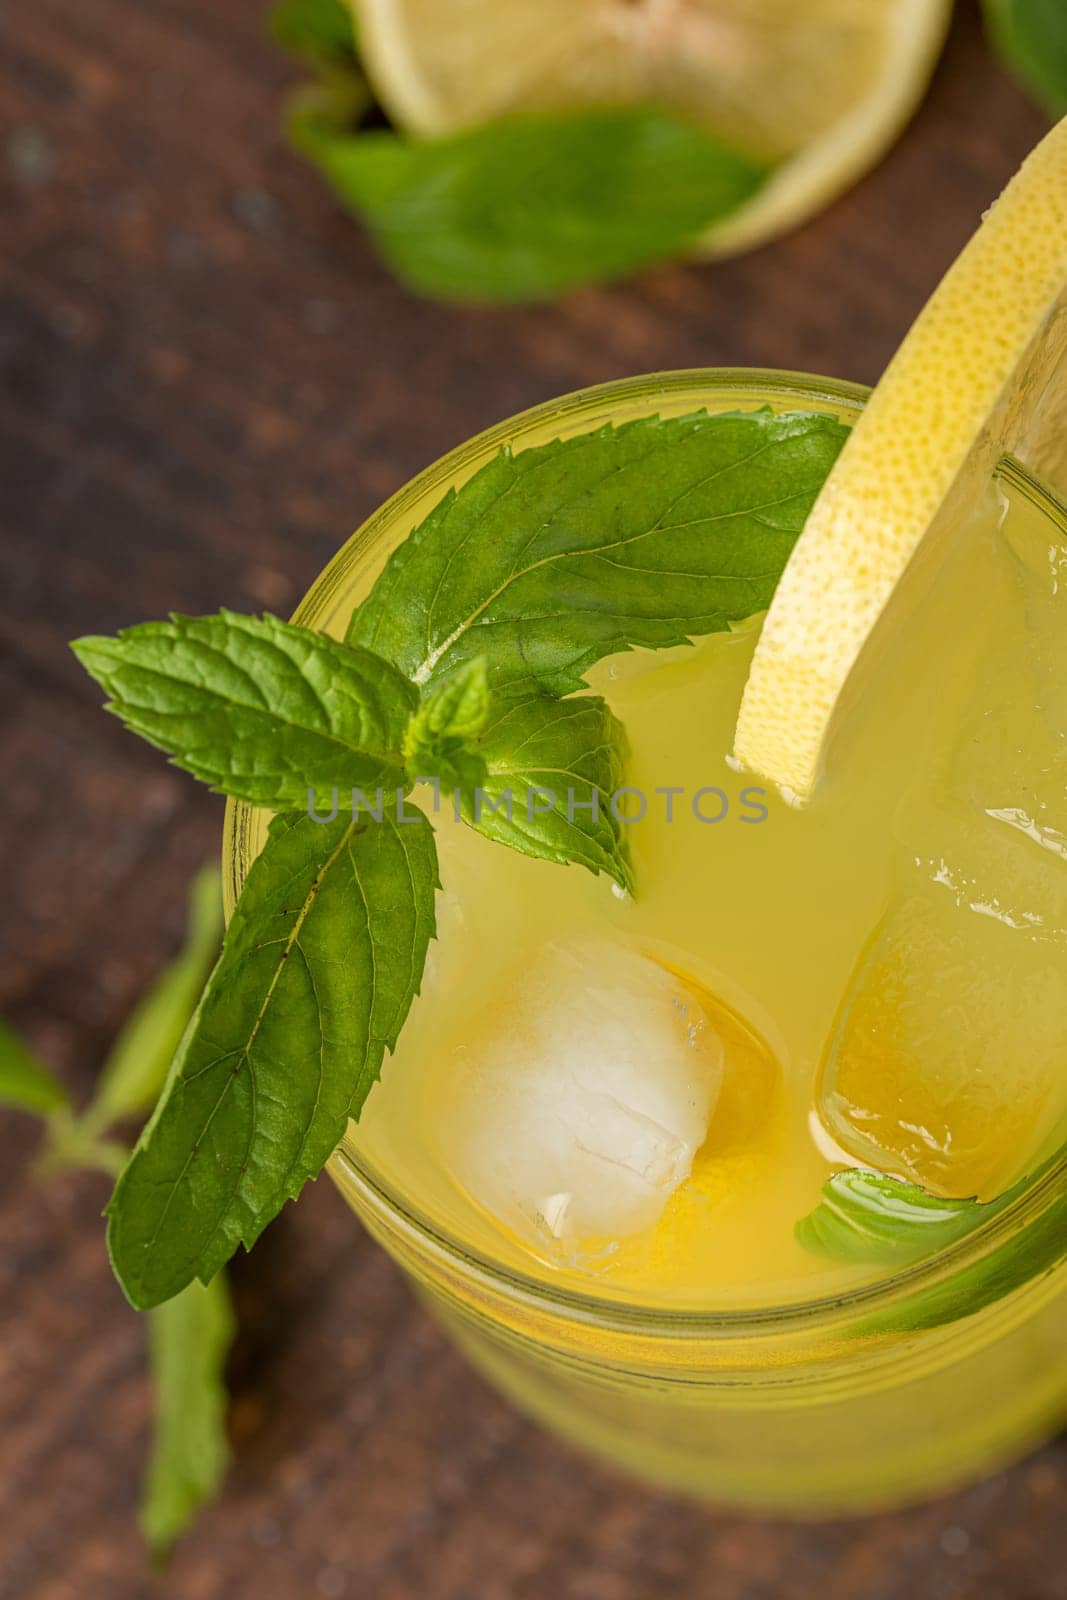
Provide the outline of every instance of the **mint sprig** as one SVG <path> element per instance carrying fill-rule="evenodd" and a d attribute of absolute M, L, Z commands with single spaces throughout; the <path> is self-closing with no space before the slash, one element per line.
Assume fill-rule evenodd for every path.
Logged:
<path fill-rule="evenodd" d="M 142 1531 L 157 1561 L 162 1561 L 200 1508 L 214 1498 L 220 1489 L 229 1458 L 225 1423 L 228 1399 L 223 1372 L 236 1327 L 225 1276 L 221 1273 L 206 1286 L 193 1282 L 177 1296 L 154 1310 L 149 1319 L 149 1355 L 155 1398 L 155 1424 L 152 1451 L 139 1514 Z"/>
<path fill-rule="evenodd" d="M 528 694 L 532 689 L 558 696 L 584 687 L 584 675 L 598 659 L 636 647 L 660 649 L 717 631 L 766 608 L 794 543 L 849 430 L 822 414 L 777 414 L 766 410 L 639 420 L 494 458 L 456 493 L 448 495 L 396 551 L 352 620 L 347 639 L 387 658 L 416 683 L 432 682 L 473 657 L 483 658 L 493 695 Z"/>
<path fill-rule="evenodd" d="M 31 1056 L 7 1026 L 0 1021 L 0 1102 L 42 1116 L 45 1136 L 44 1151 L 33 1167 L 38 1178 L 64 1167 L 114 1172 L 129 1153 L 113 1136 L 113 1124 L 143 1111 L 157 1094 L 176 1042 L 188 1024 L 205 972 L 217 950 L 221 932 L 221 894 L 217 871 L 205 869 L 195 880 L 190 897 L 190 925 L 183 949 L 149 988 L 113 1044 L 88 1109 L 78 1114 L 50 1070 Z M 199 1508 L 219 1490 L 228 1459 L 225 1419 L 227 1403 L 223 1372 L 235 1326 L 225 1278 L 221 1274 L 206 1288 L 194 1283 L 151 1315 L 148 1332 L 155 1417 L 151 1459 L 143 1487 L 140 1523 L 157 1561 L 162 1561 Z"/>
<path fill-rule="evenodd" d="M 348 649 L 322 634 L 285 623 L 269 615 L 257 619 L 223 610 L 211 617 L 174 617 L 125 629 L 116 638 L 87 637 L 71 646 L 81 663 L 108 693 L 107 707 L 143 738 L 166 751 L 174 762 L 218 792 L 273 810 L 305 805 L 309 789 L 398 787 L 405 779 L 401 750 L 407 724 L 418 705 L 418 695 L 406 678 L 360 649 Z"/>
<path fill-rule="evenodd" d="M 290 134 L 298 149 L 317 166 L 346 207 L 363 220 L 391 268 L 414 290 L 454 301 L 512 302 L 544 299 L 587 284 L 614 279 L 684 252 L 712 225 L 755 195 L 767 178 L 769 169 L 696 125 L 652 108 L 606 109 L 513 118 L 432 141 L 408 139 L 387 131 L 348 131 L 310 102 L 300 101 L 290 118 Z"/>
<path fill-rule="evenodd" d="M 611 802 L 625 775 L 626 734 L 604 700 L 581 690 L 584 672 L 604 655 L 636 646 L 662 648 L 727 626 L 766 606 L 793 542 L 848 432 L 828 416 L 760 412 L 640 421 L 498 458 L 435 508 L 388 563 L 341 643 L 270 617 L 177 618 L 75 646 L 125 722 L 224 793 L 280 811 L 247 878 L 218 962 L 176 1056 L 161 1101 L 117 1185 L 108 1210 L 111 1260 L 134 1305 L 159 1306 L 196 1279 L 208 1283 L 238 1245 L 250 1246 L 282 1205 L 318 1173 L 362 1105 L 418 991 L 434 920 L 437 856 L 430 823 L 401 798 L 420 777 L 457 791 L 461 816 L 488 837 L 550 861 L 578 863 L 634 889 L 624 827 Z"/>
<path fill-rule="evenodd" d="M 207 1283 L 241 1243 L 248 1249 L 280 1208 L 321 1170 L 378 1075 L 385 1050 L 392 1049 L 420 983 L 426 950 L 433 933 L 437 869 L 432 830 L 420 812 L 409 822 L 354 820 L 343 815 L 325 826 L 304 815 L 282 815 L 271 823 L 267 845 L 250 869 L 226 942 L 159 1106 L 120 1179 L 108 1209 L 112 1265 L 133 1305 L 141 1309 L 161 1304 L 196 1278 Z"/>
<path fill-rule="evenodd" d="M 36 1166 L 42 1174 L 69 1167 L 95 1167 L 117 1178 L 130 1154 L 123 1144 L 108 1136 L 115 1125 L 143 1118 L 154 1108 L 207 978 L 217 959 L 223 933 L 221 886 L 217 869 L 205 866 L 196 876 L 190 890 L 186 934 L 181 950 L 139 1000 L 114 1041 L 98 1077 L 88 1106 L 82 1112 L 65 1105 L 48 1118 L 44 1148 Z"/>
<path fill-rule="evenodd" d="M 133 1010 L 114 1042 L 97 1081 L 91 1101 L 79 1125 L 83 1134 L 93 1137 L 120 1121 L 149 1114 L 162 1090 L 173 1059 L 219 952 L 223 934 L 221 885 L 216 867 L 205 867 L 196 875 L 189 893 L 187 928 L 183 947 Z"/>

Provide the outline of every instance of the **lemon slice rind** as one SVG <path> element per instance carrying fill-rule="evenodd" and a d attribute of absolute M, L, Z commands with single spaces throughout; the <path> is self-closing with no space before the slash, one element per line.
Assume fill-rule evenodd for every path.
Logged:
<path fill-rule="evenodd" d="M 1062 456 L 1063 391 L 1067 381 L 1067 124 L 1065 118 L 1032 153 L 941 283 L 907 336 L 867 404 L 819 496 L 780 580 L 753 659 L 736 727 L 735 758 L 800 802 L 812 795 L 843 693 L 865 646 L 921 547 L 959 519 L 988 482 L 1002 453 L 1012 452 L 1038 472 L 1051 473 Z"/>
<path fill-rule="evenodd" d="M 698 253 L 707 258 L 726 257 L 754 247 L 801 224 L 833 202 L 879 162 L 914 115 L 923 98 L 942 49 L 951 18 L 951 2 L 930 4 L 928 0 L 900 0 L 889 29 L 881 79 L 865 99 L 817 138 L 783 163 L 754 198 L 710 229 L 700 242 Z"/>

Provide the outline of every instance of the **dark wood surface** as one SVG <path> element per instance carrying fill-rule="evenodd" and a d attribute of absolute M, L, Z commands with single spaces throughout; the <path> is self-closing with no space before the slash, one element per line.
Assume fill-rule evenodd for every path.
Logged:
<path fill-rule="evenodd" d="M 632 284 L 521 312 L 450 309 L 414 300 L 386 276 L 365 241 L 279 139 L 277 109 L 291 71 L 264 38 L 261 0 L 35 0 L 0 12 L 0 879 L 4 891 L 0 1007 L 83 1096 L 119 1021 L 179 938 L 184 887 L 194 867 L 217 850 L 222 806 L 105 718 L 64 647 L 70 637 L 178 609 L 291 607 L 349 529 L 419 467 L 498 417 L 583 384 L 656 368 L 722 363 L 777 365 L 872 381 L 980 213 L 1043 128 L 1040 117 L 989 60 L 972 6 L 964 4 L 927 105 L 888 161 L 844 201 L 788 241 L 728 266 L 661 269 Z M 954 1499 L 900 1515 L 818 1528 L 748 1522 L 650 1494 L 590 1465 L 516 1416 L 464 1368 L 324 1181 L 308 1192 L 235 1273 L 242 1331 L 232 1367 L 234 1464 L 225 1495 L 181 1549 L 160 1591 L 166 1597 L 358 1597 L 362 1600 L 659 1600 L 659 1596 L 759 1600 L 1066 1600 L 1067 1450 L 1062 1444 Z M 133 1518 L 149 1416 L 140 1325 L 110 1281 L 98 1213 L 105 1191 L 93 1178 L 30 1186 L 33 1127 L 12 1115 L 0 1120 L 0 1600 L 129 1600 L 152 1592 Z"/>

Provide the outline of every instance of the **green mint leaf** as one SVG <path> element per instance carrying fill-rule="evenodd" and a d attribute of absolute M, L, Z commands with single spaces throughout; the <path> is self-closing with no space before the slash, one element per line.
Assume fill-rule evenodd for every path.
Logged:
<path fill-rule="evenodd" d="M 486 727 L 490 704 L 487 673 L 484 659 L 476 658 L 463 664 L 452 674 L 427 688 L 420 706 L 408 727 L 404 747 L 409 777 L 414 781 L 421 778 L 436 778 L 442 790 L 469 793 L 486 778 L 485 760 L 470 747 Z"/>
<path fill-rule="evenodd" d="M 1004 1208 L 1019 1192 L 1015 1188 L 993 1202 L 981 1203 L 974 1199 L 942 1199 L 919 1187 L 876 1172 L 851 1169 L 834 1174 L 824 1185 L 820 1205 L 796 1225 L 798 1241 L 813 1252 L 833 1259 L 890 1266 L 915 1261 L 956 1241 Z"/>
<path fill-rule="evenodd" d="M 225 1421 L 228 1400 L 222 1374 L 234 1332 L 234 1319 L 225 1278 L 220 1273 L 206 1287 L 195 1282 L 149 1317 L 149 1351 L 155 1398 L 155 1434 L 141 1507 L 141 1527 L 157 1559 L 164 1558 L 201 1506 L 213 1498 L 221 1485 L 228 1459 Z"/>
<path fill-rule="evenodd" d="M 419 742 L 430 744 L 438 740 L 454 738 L 467 741 L 477 738 L 486 728 L 490 707 L 487 669 L 484 659 L 479 657 L 465 663 L 450 676 L 439 681 L 428 691 L 411 726 Z"/>
<path fill-rule="evenodd" d="M 354 60 L 357 50 L 352 12 L 341 0 L 283 0 L 270 15 L 270 29 L 272 37 L 283 49 L 320 59 Z"/>
<path fill-rule="evenodd" d="M 67 1093 L 48 1070 L 33 1056 L 13 1030 L 0 1020 L 0 1106 L 48 1117 L 61 1109 L 67 1104 Z"/>
<path fill-rule="evenodd" d="M 344 817 L 320 825 L 305 814 L 279 815 L 271 824 L 266 846 L 249 871 L 222 952 L 156 1113 L 145 1130 L 109 1204 L 109 1243 L 114 1269 L 131 1302 L 142 1310 L 168 1299 L 197 1277 L 208 1282 L 241 1243 L 249 1248 L 280 1208 L 322 1169 L 379 1073 L 385 1050 L 392 1049 L 419 984 L 433 928 L 437 869 L 432 830 L 422 813 L 404 810 L 405 822 L 384 813 L 382 823 Z"/>
<path fill-rule="evenodd" d="M 450 299 L 512 302 L 548 298 L 579 286 L 617 278 L 685 252 L 711 224 L 743 205 L 764 183 L 768 170 L 698 127 L 661 112 L 644 108 L 595 110 L 509 119 L 433 141 L 411 141 L 385 131 L 345 136 L 313 113 L 294 116 L 289 127 L 296 146 L 319 168 L 345 204 L 365 221 L 392 270 L 417 291 Z"/>
<path fill-rule="evenodd" d="M 986 22 L 993 44 L 1009 66 L 1056 119 L 1067 112 L 1067 7 L 1062 0 L 985 0 Z"/>
<path fill-rule="evenodd" d="M 1060 1195 L 1030 1222 L 994 1246 L 964 1269 L 949 1271 L 927 1287 L 901 1297 L 863 1319 L 855 1331 L 861 1335 L 913 1331 L 940 1326 L 971 1316 L 1046 1273 L 1062 1261 L 1064 1240 L 1067 1235 L 1067 1195 Z M 986 1207 L 982 1221 L 992 1215 Z"/>
<path fill-rule="evenodd" d="M 599 658 L 634 647 L 664 648 L 719 630 L 766 608 L 797 535 L 849 431 L 827 415 L 775 414 L 766 410 L 665 419 L 650 417 L 494 458 L 457 492 L 450 492 L 394 553 L 350 624 L 348 639 L 388 658 L 407 676 L 422 684 L 483 656 L 494 696 L 538 690 L 559 696 L 584 687 L 583 675 Z"/>
<path fill-rule="evenodd" d="M 96 1086 L 93 1099 L 81 1121 L 82 1130 L 98 1133 L 125 1119 L 143 1115 L 154 1107 L 205 983 L 218 956 L 223 934 L 221 886 L 218 870 L 207 866 L 196 876 L 190 892 L 186 940 L 176 959 L 165 969 L 135 1007 L 113 1045 Z"/>
<path fill-rule="evenodd" d="M 991 1201 L 941 1199 L 916 1186 L 879 1174 L 852 1169 L 835 1174 L 824 1186 L 821 1204 L 797 1225 L 797 1238 L 806 1248 L 835 1260 L 901 1269 L 951 1247 L 991 1221 L 1042 1181 L 1062 1160 L 1063 1150 L 1042 1164 L 1032 1178 L 1022 1180 Z M 910 1294 L 902 1294 L 886 1307 L 862 1319 L 854 1331 L 858 1334 L 912 1331 L 946 1324 L 977 1313 L 1052 1267 L 1061 1257 L 1067 1229 L 1067 1197 L 1060 1197 L 1032 1222 L 963 1269 L 948 1272 L 939 1281 Z"/>
<path fill-rule="evenodd" d="M 1067 1152 L 1065 1145 L 1041 1161 L 1033 1175 L 1019 1181 L 993 1200 L 942 1199 L 915 1185 L 878 1173 L 853 1168 L 836 1173 L 824 1184 L 821 1203 L 795 1226 L 798 1242 L 813 1252 L 837 1261 L 904 1269 L 959 1243 L 993 1220 L 1055 1173 Z M 1067 1196 L 1059 1196 L 1033 1220 L 961 1269 L 953 1268 L 929 1285 L 910 1293 L 903 1292 L 884 1308 L 861 1319 L 852 1330 L 858 1335 L 911 1331 L 944 1325 L 974 1314 L 1045 1272 L 1061 1259 L 1067 1228 Z"/>
<path fill-rule="evenodd" d="M 613 813 L 610 799 L 623 784 L 627 749 L 625 730 L 602 698 L 586 695 L 559 700 L 547 695 L 537 695 L 505 702 L 494 712 L 477 748 L 486 762 L 486 774 L 472 799 L 464 797 L 464 815 L 484 835 L 533 856 L 559 863 L 576 863 L 607 874 L 627 892 L 633 892 L 633 875 L 623 826 Z"/>
<path fill-rule="evenodd" d="M 72 644 L 78 659 L 109 695 L 108 707 L 134 731 L 170 754 L 173 762 L 220 792 L 252 804 L 280 810 L 305 805 L 309 790 L 395 788 L 406 781 L 400 752 L 406 725 L 418 702 L 417 694 L 401 675 L 363 650 L 354 650 L 318 633 L 266 616 L 260 619 L 223 611 L 216 615 L 141 624 L 112 637 L 88 637 Z"/>

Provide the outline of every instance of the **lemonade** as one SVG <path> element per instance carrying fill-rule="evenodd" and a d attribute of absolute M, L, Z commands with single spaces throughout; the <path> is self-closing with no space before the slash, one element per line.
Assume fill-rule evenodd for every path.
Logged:
<path fill-rule="evenodd" d="M 1067 1395 L 1062 1167 L 954 1252 L 904 1270 L 816 1253 L 795 1233 L 833 1171 L 867 1165 L 946 1197 L 991 1199 L 1039 1167 L 1064 1138 L 1067 1092 L 1060 1047 L 1067 1015 L 1067 876 L 1062 703 L 1067 518 L 1025 472 L 1008 463 L 955 532 L 937 579 L 916 589 L 856 713 L 841 730 L 818 802 L 796 811 L 729 759 L 733 729 L 759 622 L 681 649 L 610 656 L 589 677 L 626 726 L 631 752 L 620 809 L 643 816 L 627 825 L 639 892 L 484 843 L 438 800 L 439 937 L 395 1057 L 333 1165 L 334 1176 L 474 1358 L 525 1405 L 592 1447 L 674 1486 L 798 1511 L 894 1501 L 974 1471 L 1022 1446 L 1061 1415 Z M 440 498 L 508 444 L 516 451 L 639 415 L 774 408 L 856 418 L 859 390 L 756 374 L 685 374 L 604 387 L 503 425 L 419 478 L 348 544 L 297 616 L 339 634 L 391 551 Z M 237 811 L 233 863 L 238 879 L 262 843 L 263 816 Z M 984 1270 L 1001 1284 L 965 1308 L 957 1285 Z"/>

